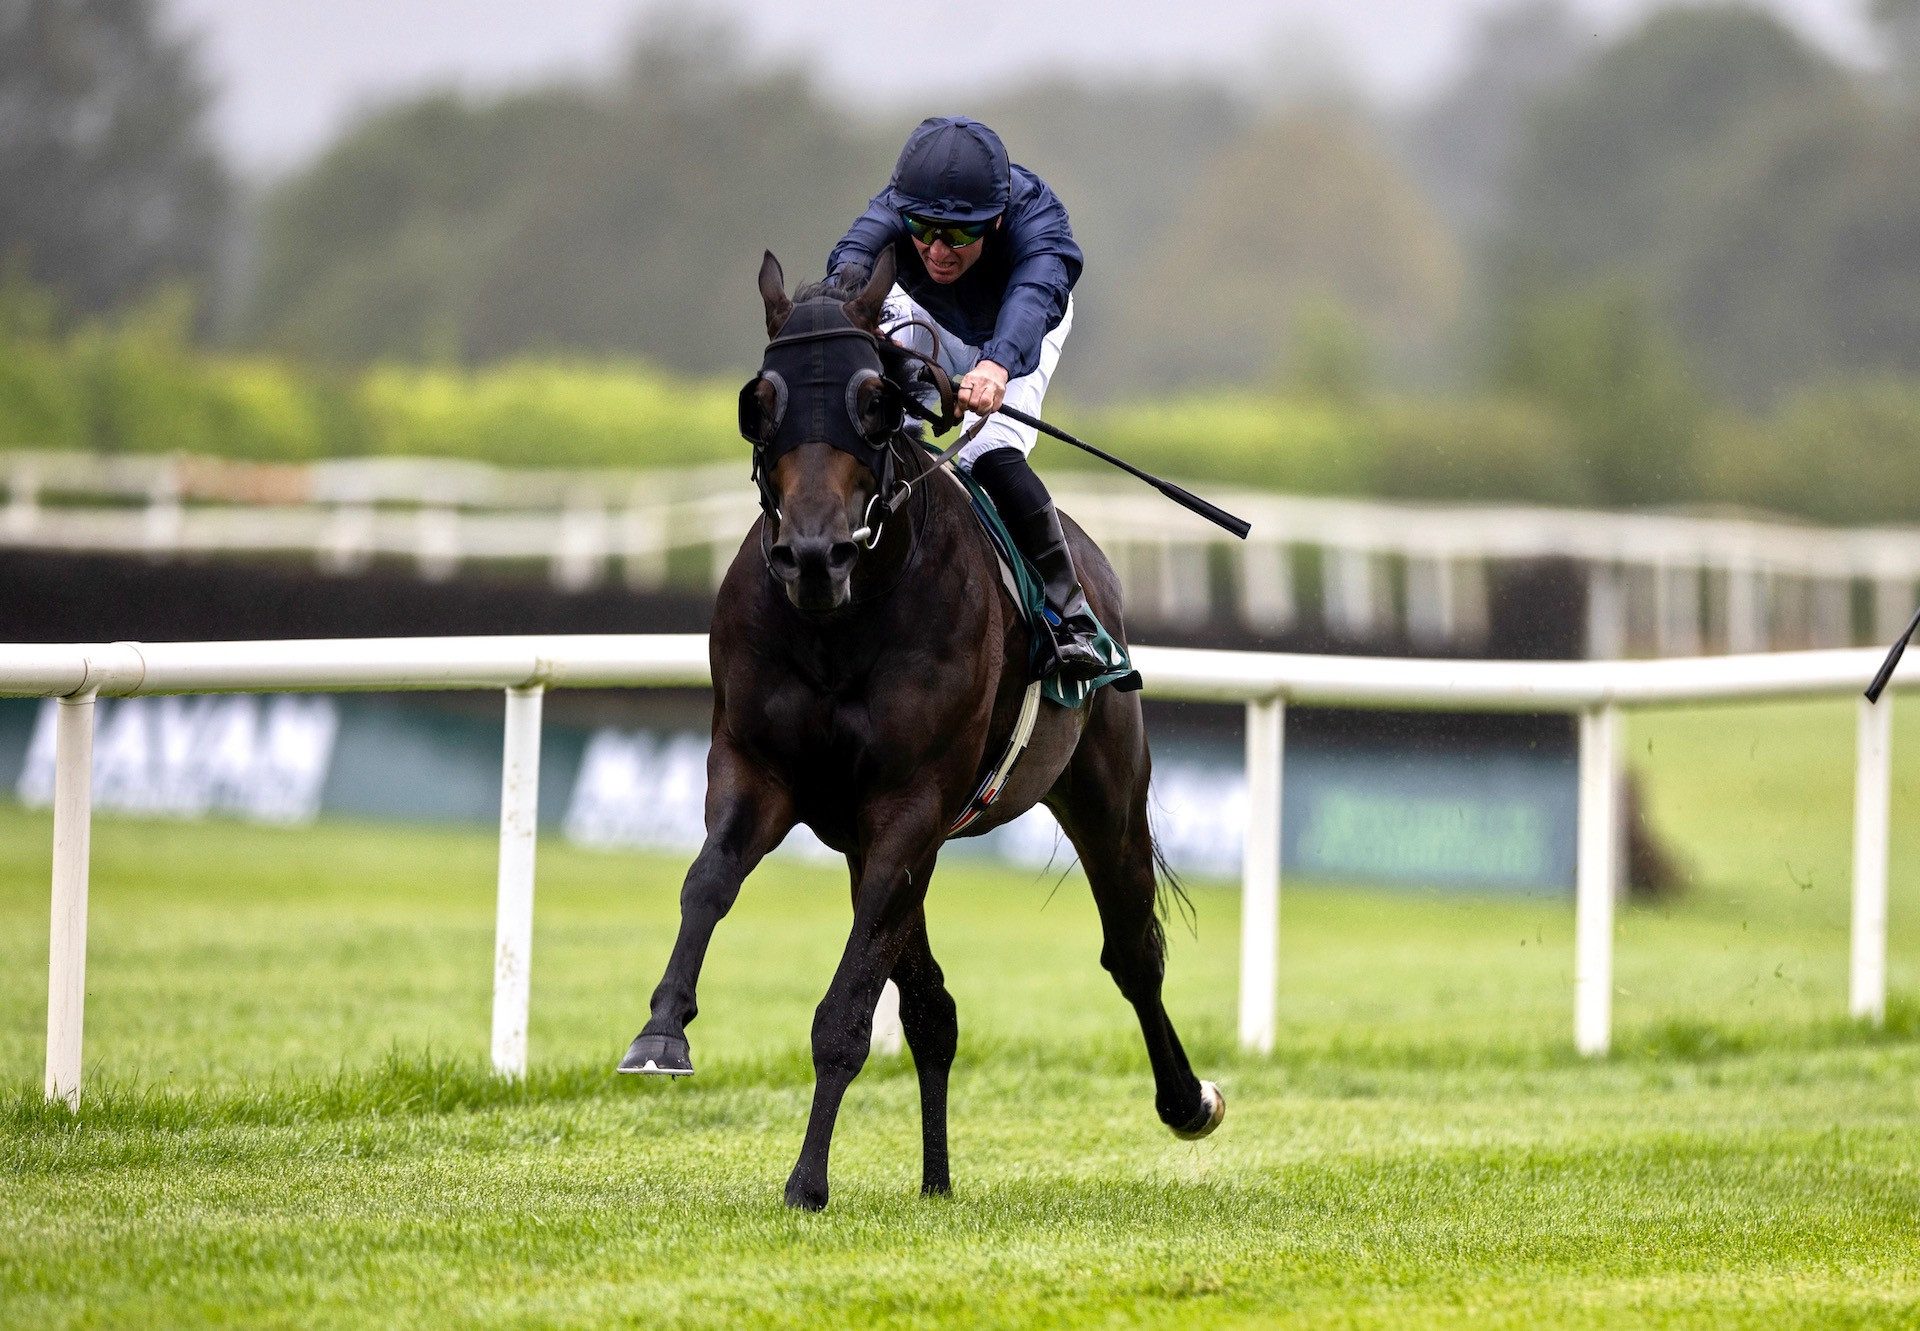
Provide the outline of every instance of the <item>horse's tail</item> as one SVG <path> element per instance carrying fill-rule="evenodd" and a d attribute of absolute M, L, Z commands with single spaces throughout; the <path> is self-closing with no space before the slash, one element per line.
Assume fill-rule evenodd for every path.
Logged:
<path fill-rule="evenodd" d="M 1165 855 L 1163 848 L 1153 829 L 1153 817 L 1149 800 L 1148 821 L 1148 840 L 1156 878 L 1156 906 L 1159 917 L 1164 921 L 1171 911 L 1177 911 L 1191 933 L 1197 933 L 1197 916 L 1184 883 Z"/>

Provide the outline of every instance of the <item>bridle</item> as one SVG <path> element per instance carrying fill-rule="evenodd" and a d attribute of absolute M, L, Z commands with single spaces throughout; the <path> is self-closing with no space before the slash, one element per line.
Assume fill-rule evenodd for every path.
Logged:
<path fill-rule="evenodd" d="M 861 462 L 877 480 L 852 539 L 864 550 L 875 550 L 884 535 L 886 522 L 903 507 L 920 479 L 950 462 L 986 423 L 983 416 L 919 473 L 899 478 L 897 448 L 909 445 L 903 429 L 908 412 L 944 431 L 958 419 L 951 380 L 935 358 L 854 324 L 838 297 L 824 296 L 797 303 L 777 335 L 769 341 L 760 372 L 740 392 L 740 430 L 753 446 L 751 475 L 764 517 L 761 549 L 771 577 L 772 533 L 781 517 L 770 477 L 778 459 L 804 443 L 824 442 Z M 904 384 L 886 374 L 889 358 L 919 360 L 939 395 L 940 411 L 922 405 Z M 871 427 L 862 421 L 860 399 L 869 384 L 880 385 L 871 405 L 879 408 Z M 770 410 L 761 397 L 762 385 L 769 386 L 773 401 Z M 918 534 L 916 530 L 907 563 L 917 554 Z M 937 338 L 939 332 L 919 320 L 902 326 L 925 326 Z M 789 415 L 799 404 L 802 416 Z"/>
<path fill-rule="evenodd" d="M 917 565 L 930 502 L 927 491 L 922 488 L 914 513 L 907 521 L 909 549 L 894 575 L 885 586 L 849 597 L 846 606 L 868 604 L 888 597 L 907 574 Z M 777 519 L 761 522 L 760 551 L 768 578 L 779 581 L 772 562 L 773 532 Z M 935 469 L 930 465 L 926 470 L 901 482 L 895 489 L 903 500 L 916 487 L 916 483 Z M 876 529 L 869 540 L 860 540 L 865 528 L 854 531 L 853 536 L 868 552 L 878 547 L 882 532 Z M 889 450 L 913 446 L 906 435 L 901 434 L 889 441 Z M 872 514 L 878 495 L 869 498 L 867 512 Z M 884 516 L 889 516 L 896 510 L 888 508 Z"/>

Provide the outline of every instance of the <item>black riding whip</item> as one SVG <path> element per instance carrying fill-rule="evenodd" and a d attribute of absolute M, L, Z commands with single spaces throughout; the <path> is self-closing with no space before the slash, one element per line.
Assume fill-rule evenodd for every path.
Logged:
<path fill-rule="evenodd" d="M 1178 485 L 1155 476 L 1038 418 L 1002 404 L 997 410 L 1002 415 L 1083 450 L 1151 485 L 1168 498 L 1244 540 L 1252 529 L 1248 522 L 1195 495 Z M 904 402 L 911 414 L 937 425 L 945 424 L 941 416 L 908 395 Z"/>
<path fill-rule="evenodd" d="M 1920 609 L 1893 644 L 1882 665 L 1865 691 L 1865 696 L 1870 703 L 1877 703 L 1881 694 L 1890 680 L 1900 660 L 1909 641 L 1920 627 Z"/>

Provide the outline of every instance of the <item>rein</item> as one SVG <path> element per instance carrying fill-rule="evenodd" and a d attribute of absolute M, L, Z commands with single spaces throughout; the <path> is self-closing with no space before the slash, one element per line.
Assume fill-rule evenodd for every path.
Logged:
<path fill-rule="evenodd" d="M 882 516 L 882 526 L 886 516 L 898 511 L 915 484 L 949 464 L 965 446 L 973 440 L 987 422 L 988 417 L 981 417 L 949 446 L 931 458 L 928 467 L 922 472 L 899 483 L 883 503 L 888 513 Z M 909 398 L 914 405 L 908 409 L 910 414 L 928 413 L 923 419 L 931 419 L 931 411 Z M 863 533 L 878 531 L 871 525 L 853 532 L 853 540 L 860 541 Z M 869 504 L 869 524 L 873 504 L 881 498 L 877 495 Z"/>
<path fill-rule="evenodd" d="M 886 335 L 874 335 L 877 344 L 883 341 L 891 350 L 920 362 L 933 383 L 941 404 L 938 413 L 918 401 L 904 385 L 895 385 L 904 412 L 932 425 L 938 433 L 950 427 L 960 419 L 951 378 L 936 358 L 895 340 L 891 333 L 916 326 L 925 330 L 938 348 L 941 330 L 925 320 L 911 319 L 898 324 Z M 897 512 L 916 482 L 946 466 L 979 434 L 987 422 L 989 416 L 982 415 L 951 444 L 934 456 L 926 469 L 903 482 L 884 499 L 887 513 Z M 869 504 L 869 524 L 873 506 Z M 857 531 L 853 539 L 861 539 Z"/>

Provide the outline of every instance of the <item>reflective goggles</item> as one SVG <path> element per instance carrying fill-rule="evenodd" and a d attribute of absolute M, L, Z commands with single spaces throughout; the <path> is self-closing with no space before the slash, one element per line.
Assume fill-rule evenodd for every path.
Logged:
<path fill-rule="evenodd" d="M 926 219 L 904 214 L 906 228 L 914 240 L 929 245 L 943 240 L 951 249 L 958 250 L 968 248 L 981 240 L 991 225 L 991 220 L 966 224 Z"/>

